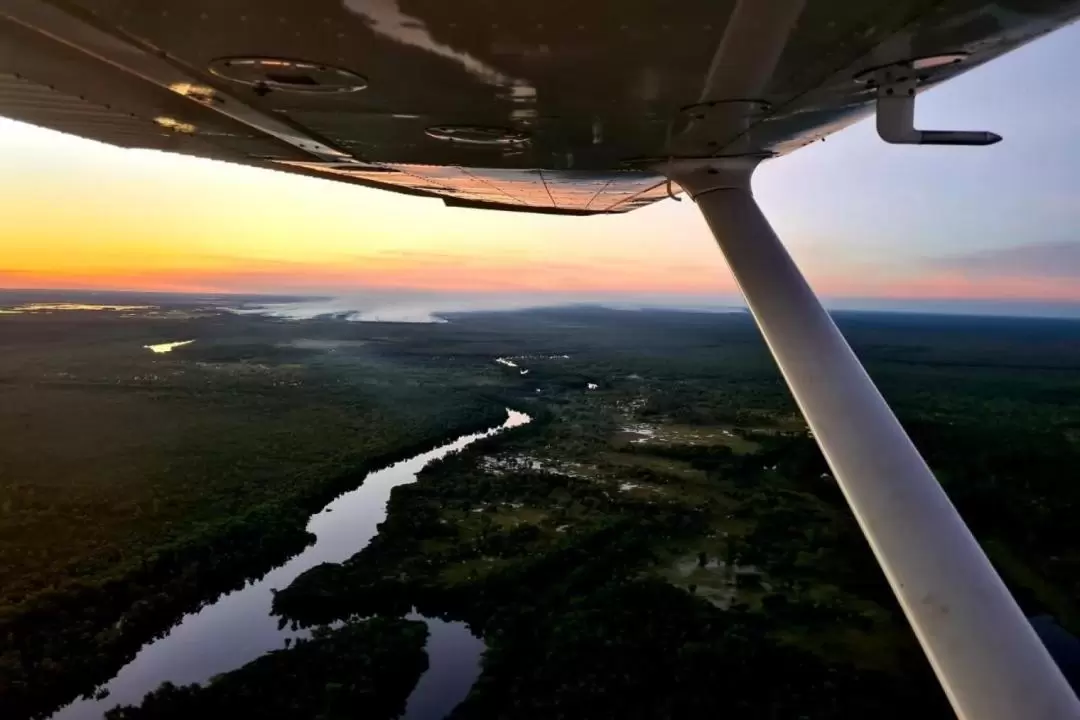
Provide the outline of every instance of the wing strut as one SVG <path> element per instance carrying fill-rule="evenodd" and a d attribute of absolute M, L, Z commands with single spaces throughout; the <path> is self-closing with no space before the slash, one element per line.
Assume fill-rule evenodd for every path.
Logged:
<path fill-rule="evenodd" d="M 759 327 L 958 717 L 973 720 L 1056 720 L 1080 717 L 1080 704 L 1024 615 L 896 418 L 759 209 L 751 193 L 750 180 L 757 158 L 713 158 L 671 162 L 666 173 L 695 198 L 736 278 Z"/>

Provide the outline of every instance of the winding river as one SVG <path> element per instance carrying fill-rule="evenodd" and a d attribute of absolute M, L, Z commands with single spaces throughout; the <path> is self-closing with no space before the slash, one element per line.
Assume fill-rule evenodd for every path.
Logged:
<path fill-rule="evenodd" d="M 502 426 L 482 433 L 471 434 L 368 475 L 356 490 L 343 494 L 310 518 L 306 529 L 318 538 L 313 545 L 259 579 L 186 617 L 166 635 L 147 645 L 106 686 L 110 694 L 103 700 L 79 700 L 58 711 L 51 720 L 99 720 L 107 710 L 120 704 L 139 704 L 146 694 L 168 680 L 178 685 L 205 682 L 213 676 L 237 668 L 267 652 L 284 646 L 286 639 L 304 636 L 305 631 L 278 630 L 278 618 L 271 615 L 272 589 L 285 589 L 299 574 L 323 562 L 342 562 L 365 547 L 378 532 L 377 526 L 386 517 L 386 504 L 394 487 L 416 481 L 416 474 L 429 462 L 506 429 L 527 424 L 532 418 L 510 409 Z M 483 642 L 470 634 L 464 624 L 419 617 L 429 624 L 428 650 L 429 667 L 408 699 L 404 720 L 441 720 L 465 697 L 479 673 Z"/>

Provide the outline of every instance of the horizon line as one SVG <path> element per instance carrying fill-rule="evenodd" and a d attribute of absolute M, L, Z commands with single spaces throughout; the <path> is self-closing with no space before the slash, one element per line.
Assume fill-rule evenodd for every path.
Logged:
<path fill-rule="evenodd" d="M 197 290 L 82 287 L 0 286 L 0 293 L 29 292 L 72 293 L 112 293 L 154 295 L 283 297 L 313 299 L 330 299 L 365 293 L 379 293 L 386 294 L 409 293 L 436 295 L 518 295 L 528 297 L 550 294 L 555 295 L 650 297 L 661 297 L 707 300 L 707 296 L 690 292 L 666 291 L 605 291 L 527 290 L 515 291 L 482 289 L 466 290 L 412 287 L 392 287 L 380 286 L 294 292 L 280 292 L 268 290 Z M 1080 299 L 1049 299 L 1021 297 L 915 296 L 831 295 L 820 292 L 819 297 L 829 301 L 848 301 L 894 303 L 899 302 L 928 303 L 947 302 L 970 303 L 1010 303 L 1067 306 L 1080 308 Z M 733 299 L 744 302 L 740 293 L 716 293 L 716 302 L 727 302 Z"/>
<path fill-rule="evenodd" d="M 238 291 L 142 290 L 86 288 L 0 287 L 0 295 L 22 293 L 64 295 L 106 295 L 257 299 L 272 304 L 305 301 L 333 300 L 366 293 L 389 296 L 413 293 L 438 297 L 497 296 L 536 300 L 535 304 L 506 307 L 448 309 L 432 308 L 430 314 L 437 315 L 476 312 L 493 312 L 581 306 L 607 306 L 613 310 L 635 310 L 650 309 L 680 312 L 707 312 L 718 309 L 749 311 L 742 297 L 737 295 L 709 297 L 675 293 L 644 293 L 636 297 L 631 293 L 605 293 L 603 297 L 565 297 L 554 293 L 545 303 L 544 292 L 466 291 L 438 291 L 408 288 L 388 289 L 384 288 L 356 289 L 335 294 L 308 294 Z M 823 296 L 822 300 L 829 312 L 855 312 L 923 315 L 927 314 L 966 317 L 1080 320 L 1080 302 L 1016 298 L 919 298 Z M 632 307 L 610 307 L 611 302 Z M 336 314 L 331 310 L 323 315 Z"/>

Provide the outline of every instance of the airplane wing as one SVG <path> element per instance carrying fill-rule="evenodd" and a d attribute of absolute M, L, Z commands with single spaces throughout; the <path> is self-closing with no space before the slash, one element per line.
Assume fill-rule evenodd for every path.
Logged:
<path fill-rule="evenodd" d="M 808 1 L 759 97 L 702 97 L 702 85 L 724 73 L 754 73 L 754 68 L 711 67 L 736 2 L 729 0 L 611 2 L 462 0 L 0 0 L 0 115 L 115 145 L 189 154 L 416 195 L 442 198 L 446 205 L 563 214 L 623 213 L 680 192 L 653 169 L 656 162 L 680 156 L 676 138 L 718 102 L 735 109 L 746 122 L 717 130 L 706 144 L 717 157 L 734 153 L 779 157 L 864 117 L 873 108 L 874 90 L 859 74 L 900 58 L 928 59 L 918 90 L 931 87 L 1074 19 L 1080 9 L 1076 1 L 869 0 L 862 2 Z"/>
<path fill-rule="evenodd" d="M 962 519 L 753 200 L 749 178 L 757 164 L 818 140 L 875 110 L 881 139 L 902 144 L 988 145 L 1001 138 L 987 131 L 918 130 L 913 124 L 916 94 L 1075 19 L 1080 0 L 623 0 L 551 0 L 533 3 L 487 0 L 0 0 L 0 114 L 117 145 L 179 152 L 441 199 L 449 205 L 564 214 L 622 213 L 686 189 L 711 227 L 753 315 L 866 538 L 959 718 L 989 720 L 1080 718 L 1080 703 Z"/>

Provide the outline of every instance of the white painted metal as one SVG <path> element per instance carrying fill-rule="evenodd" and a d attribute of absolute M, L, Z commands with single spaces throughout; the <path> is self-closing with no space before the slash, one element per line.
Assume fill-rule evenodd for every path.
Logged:
<path fill-rule="evenodd" d="M 876 127 L 880 137 L 887 142 L 894 144 L 953 145 L 992 145 L 1003 139 L 995 133 L 984 131 L 962 131 L 918 130 L 914 125 L 915 99 L 919 82 L 916 69 L 909 62 L 878 69 L 873 76 L 878 85 L 876 107 Z"/>
<path fill-rule="evenodd" d="M 699 99 L 699 103 L 723 100 L 755 98 L 768 83 L 801 13 L 805 5 L 805 0 L 738 0 L 728 21 L 726 30 L 710 64 Z"/>
<path fill-rule="evenodd" d="M 710 166 L 707 161 L 671 166 L 669 172 L 697 201 L 743 292 L 757 322 L 862 529 L 958 716 L 966 720 L 1057 720 L 1080 717 L 1077 699 L 992 566 L 863 368 L 756 205 L 748 184 L 754 161 L 742 160 L 742 168 Z"/>
<path fill-rule="evenodd" d="M 692 119 L 668 149 L 672 154 L 693 156 L 704 147 L 723 148 L 728 154 L 757 151 L 746 132 L 763 105 L 759 96 L 767 85 L 779 62 L 789 37 L 805 5 L 805 0 L 737 0 L 726 27 L 724 34 L 713 55 L 700 93 L 698 106 L 703 112 L 697 120 Z"/>

